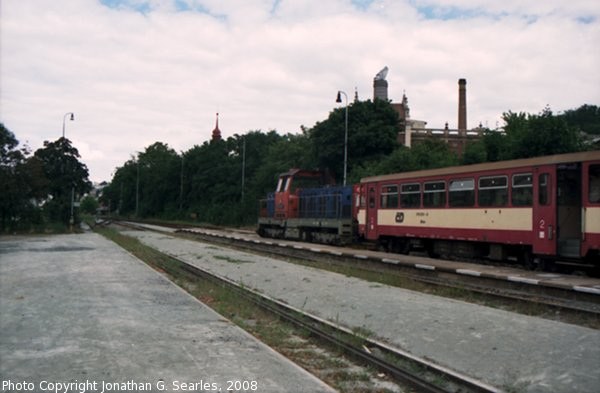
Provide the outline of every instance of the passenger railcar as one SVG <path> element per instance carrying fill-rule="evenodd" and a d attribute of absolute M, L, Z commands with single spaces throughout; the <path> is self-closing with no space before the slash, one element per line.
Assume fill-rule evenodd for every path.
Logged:
<path fill-rule="evenodd" d="M 512 255 L 527 263 L 540 258 L 560 258 L 598 260 L 600 245 L 600 151 L 594 151 L 455 167 L 363 178 L 360 185 L 359 206 L 357 215 L 359 235 L 368 240 L 377 241 L 392 251 L 407 252 L 413 248 L 423 248 L 433 255 L 485 256 L 498 261 Z"/>
<path fill-rule="evenodd" d="M 407 253 L 414 249 L 424 249 L 431 255 L 482 257 L 499 260 L 514 256 L 526 264 L 555 259 L 586 260 L 600 266 L 600 151 L 584 152 L 369 177 L 354 186 L 337 187 L 321 172 L 295 169 L 280 175 L 277 190 L 262 201 L 258 230 L 261 236 L 297 239 L 327 243 L 344 244 L 359 240 L 374 242 L 393 252 Z"/>

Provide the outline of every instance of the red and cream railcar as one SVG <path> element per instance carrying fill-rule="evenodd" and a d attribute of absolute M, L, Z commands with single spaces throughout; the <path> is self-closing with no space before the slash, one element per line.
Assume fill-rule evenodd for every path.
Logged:
<path fill-rule="evenodd" d="M 538 258 L 565 258 L 597 260 L 600 254 L 600 151 L 594 151 L 437 169 L 362 178 L 357 198 L 359 235 L 369 240 L 376 241 L 395 252 L 407 252 L 412 248 L 424 248 L 432 255 L 484 256 L 499 260 L 513 255 L 528 261 Z"/>

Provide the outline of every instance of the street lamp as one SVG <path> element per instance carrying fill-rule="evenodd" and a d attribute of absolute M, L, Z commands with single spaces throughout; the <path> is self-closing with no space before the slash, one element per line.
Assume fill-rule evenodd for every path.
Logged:
<path fill-rule="evenodd" d="M 347 168 L 347 154 L 348 132 L 348 98 L 346 93 L 342 91 L 338 91 L 336 100 L 337 104 L 342 102 L 341 95 L 344 94 L 346 104 L 345 109 L 345 126 L 344 149 L 344 162 L 343 181 L 343 185 L 346 186 Z"/>
<path fill-rule="evenodd" d="M 67 116 L 70 115 L 70 120 L 73 121 L 74 121 L 74 113 L 72 112 L 67 112 L 63 117 L 62 138 L 63 137 L 64 139 L 65 135 L 65 124 Z"/>

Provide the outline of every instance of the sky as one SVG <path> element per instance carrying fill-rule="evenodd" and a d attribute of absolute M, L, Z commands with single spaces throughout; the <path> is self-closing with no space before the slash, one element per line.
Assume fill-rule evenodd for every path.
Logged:
<path fill-rule="evenodd" d="M 505 111 L 539 113 L 548 105 L 556 114 L 585 104 L 600 105 L 600 2 L 593 0 L 138 0 L 0 0 L 0 121 L 33 151 L 62 136 L 63 119 L 66 137 L 72 141 L 95 182 L 109 181 L 116 168 L 157 140 L 180 152 L 209 140 L 219 111 L 219 127 L 224 137 L 256 130 L 295 133 L 327 118 L 329 112 L 343 105 L 335 102 L 337 91 L 342 89 L 352 101 L 356 90 L 360 100 L 373 99 L 373 77 L 387 65 L 390 100 L 399 103 L 407 95 L 411 118 L 427 121 L 427 127 L 457 127 L 458 78 L 467 79 L 467 116 L 469 129 L 482 124 L 491 128 L 502 126 L 501 116 Z M 73 122 L 65 113 L 74 112 Z"/>

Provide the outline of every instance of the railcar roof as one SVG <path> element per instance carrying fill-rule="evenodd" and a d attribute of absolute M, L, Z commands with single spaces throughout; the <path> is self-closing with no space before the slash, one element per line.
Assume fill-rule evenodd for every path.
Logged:
<path fill-rule="evenodd" d="M 594 160 L 600 160 L 600 150 L 547 156 L 505 161 L 457 166 L 435 169 L 396 173 L 362 178 L 360 183 L 399 180 L 409 178 L 439 176 L 477 172 L 507 169 L 532 166 L 578 162 Z"/>

